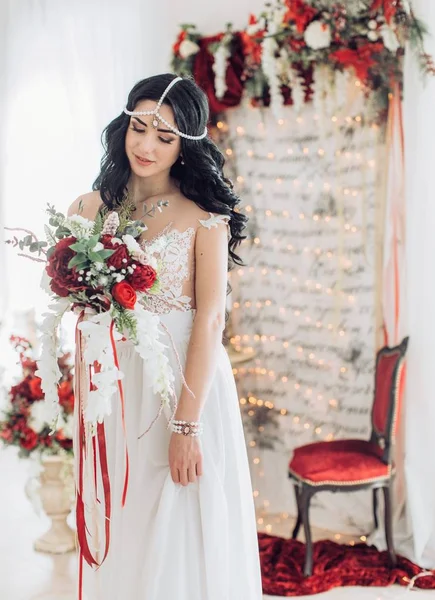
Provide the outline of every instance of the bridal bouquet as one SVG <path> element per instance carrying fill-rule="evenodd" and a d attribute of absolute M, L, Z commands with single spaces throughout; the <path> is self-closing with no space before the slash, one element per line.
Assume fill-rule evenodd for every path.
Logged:
<path fill-rule="evenodd" d="M 57 331 L 65 311 L 72 310 L 80 316 L 77 325 L 84 339 L 83 357 L 88 373 L 92 373 L 84 414 L 84 421 L 93 425 L 92 432 L 96 432 L 96 425 L 112 412 L 111 399 L 118 385 L 122 397 L 121 380 L 123 376 L 117 361 L 116 342 L 127 337 L 133 341 L 137 351 L 149 367 L 150 385 L 161 398 L 161 411 L 174 395 L 173 385 L 174 378 L 160 338 L 159 317 L 145 309 L 141 302 L 147 294 L 154 294 L 159 292 L 158 261 L 149 255 L 139 241 L 141 233 L 147 229 L 143 222 L 130 220 L 127 211 L 109 212 L 104 216 L 100 213 L 94 222 L 79 215 L 67 217 L 48 204 L 49 225 L 45 225 L 46 241 L 39 241 L 33 233 L 25 230 L 27 234 L 21 241 L 15 237 L 7 242 L 39 256 L 22 255 L 46 264 L 41 284 L 53 299 L 48 312 L 43 315 L 41 349 L 36 375 L 40 377 L 45 400 L 51 407 L 53 421 L 52 430 L 55 431 L 59 412 L 58 384 L 62 375 L 58 366 L 58 352 Z"/>

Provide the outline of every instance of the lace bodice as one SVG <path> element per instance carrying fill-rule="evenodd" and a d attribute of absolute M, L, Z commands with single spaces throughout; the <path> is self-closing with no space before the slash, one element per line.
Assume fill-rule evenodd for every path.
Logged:
<path fill-rule="evenodd" d="M 194 295 L 194 275 L 195 265 L 194 244 L 196 232 L 195 227 L 189 227 L 182 232 L 169 223 L 158 235 L 151 239 L 142 241 L 143 249 L 157 259 L 160 285 L 158 291 L 153 294 L 148 294 L 143 300 L 143 305 L 150 311 L 161 314 L 174 310 L 187 311 L 195 308 Z M 199 220 L 200 226 L 210 229 L 221 224 L 228 224 L 230 217 L 223 215 L 214 215 L 210 212 L 210 217 L 205 220 Z"/>

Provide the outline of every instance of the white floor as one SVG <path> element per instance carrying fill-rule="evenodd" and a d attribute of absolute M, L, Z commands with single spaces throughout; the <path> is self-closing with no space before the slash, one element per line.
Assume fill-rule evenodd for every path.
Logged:
<path fill-rule="evenodd" d="M 52 556 L 34 552 L 32 542 L 47 529 L 47 518 L 38 515 L 24 493 L 24 485 L 28 478 L 28 462 L 18 460 L 13 449 L 0 450 L 0 600 L 75 600 L 76 559 L 74 554 Z M 369 600 L 391 600 L 408 599 L 409 595 L 404 588 L 343 588 L 310 597 L 320 600 L 326 599 Z M 411 595 L 424 600 L 435 599 L 435 591 L 424 591 L 418 590 Z M 326 537 L 324 532 L 316 532 L 316 537 Z M 265 596 L 265 600 L 274 600 L 278 597 Z"/>

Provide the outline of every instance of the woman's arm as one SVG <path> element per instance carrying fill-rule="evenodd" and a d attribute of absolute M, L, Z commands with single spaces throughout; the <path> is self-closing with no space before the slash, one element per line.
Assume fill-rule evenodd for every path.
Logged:
<path fill-rule="evenodd" d="M 196 233 L 195 254 L 196 265 L 195 277 L 196 315 L 194 321 L 188 348 L 185 371 L 185 381 L 194 395 L 194 399 L 184 385 L 180 395 L 178 408 L 174 419 L 190 421 L 199 421 L 203 406 L 208 395 L 215 371 L 218 350 L 222 341 L 222 336 L 225 325 L 225 316 L 227 281 L 228 247 L 227 225 L 223 223 L 209 229 L 201 226 Z"/>
<path fill-rule="evenodd" d="M 195 252 L 196 268 L 195 272 L 196 312 L 188 348 L 185 372 L 185 380 L 195 398 L 183 386 L 174 420 L 200 421 L 202 409 L 206 400 L 213 380 L 219 347 L 221 343 L 225 320 L 225 313 L 227 278 L 227 262 L 228 250 L 227 227 L 224 223 L 210 229 L 199 228 L 196 235 Z M 172 480 L 184 486 L 195 482 L 203 473 L 202 453 L 199 438 L 172 433 L 169 448 L 169 464 Z"/>

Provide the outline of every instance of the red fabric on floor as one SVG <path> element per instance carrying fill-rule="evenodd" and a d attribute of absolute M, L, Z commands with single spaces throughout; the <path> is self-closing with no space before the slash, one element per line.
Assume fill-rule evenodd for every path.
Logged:
<path fill-rule="evenodd" d="M 303 577 L 303 569 L 305 557 L 305 545 L 299 541 L 258 533 L 264 594 L 288 597 L 315 594 L 337 587 L 352 586 L 373 586 L 384 587 L 395 583 L 406 586 L 412 578 L 423 570 L 407 559 L 398 556 L 398 566 L 392 569 L 389 566 L 387 553 L 378 551 L 375 547 L 362 544 L 352 546 L 339 544 L 327 540 L 316 542 L 313 546 L 314 565 L 312 577 Z M 415 582 L 415 587 L 427 589 L 435 589 L 435 575 L 422 577 Z"/>

